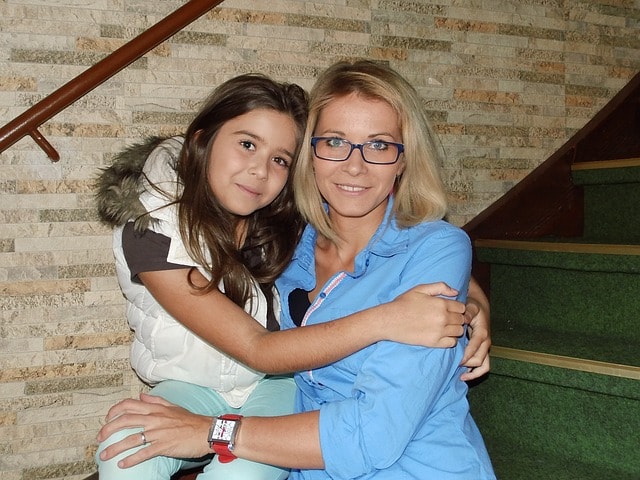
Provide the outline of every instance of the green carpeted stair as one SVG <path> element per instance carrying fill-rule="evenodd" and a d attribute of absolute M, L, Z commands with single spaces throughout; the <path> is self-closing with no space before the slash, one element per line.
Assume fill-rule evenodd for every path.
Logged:
<path fill-rule="evenodd" d="M 575 239 L 495 240 L 477 239 L 474 243 L 478 260 L 491 265 L 490 273 L 493 347 L 491 372 L 487 378 L 472 387 L 469 394 L 473 414 L 482 431 L 500 480 L 640 479 L 640 159 L 577 163 L 572 170 L 573 183 L 584 187 L 584 235 Z"/>

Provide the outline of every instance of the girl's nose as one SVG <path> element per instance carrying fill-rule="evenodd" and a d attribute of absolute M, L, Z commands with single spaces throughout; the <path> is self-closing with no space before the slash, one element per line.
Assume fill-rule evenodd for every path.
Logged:
<path fill-rule="evenodd" d="M 264 159 L 256 158 L 249 167 L 248 172 L 253 175 L 260 179 L 266 179 L 268 175 L 268 159 Z"/>

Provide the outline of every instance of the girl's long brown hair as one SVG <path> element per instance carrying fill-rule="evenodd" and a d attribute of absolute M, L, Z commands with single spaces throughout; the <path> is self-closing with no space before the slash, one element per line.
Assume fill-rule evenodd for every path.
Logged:
<path fill-rule="evenodd" d="M 233 302 L 242 307 L 251 299 L 252 279 L 256 280 L 267 297 L 269 306 L 273 303 L 272 287 L 275 280 L 289 263 L 299 237 L 303 223 L 294 202 L 291 182 L 306 123 L 308 94 L 296 84 L 279 83 L 259 74 L 249 74 L 236 77 L 222 84 L 213 92 L 187 130 L 184 144 L 177 167 L 178 177 L 184 188 L 178 202 L 180 234 L 192 258 L 209 271 L 212 280 L 201 291 L 210 292 L 223 282 L 224 292 Z M 247 218 L 246 239 L 241 249 L 237 247 L 236 228 L 241 218 L 222 208 L 210 188 L 207 173 L 211 146 L 219 129 L 228 121 L 256 109 L 270 109 L 290 115 L 296 126 L 296 149 L 285 188 L 270 205 L 255 212 Z"/>

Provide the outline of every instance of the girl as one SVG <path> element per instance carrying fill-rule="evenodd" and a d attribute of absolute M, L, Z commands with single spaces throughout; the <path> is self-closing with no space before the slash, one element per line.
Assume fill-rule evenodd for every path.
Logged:
<path fill-rule="evenodd" d="M 215 416 L 225 412 L 262 417 L 291 413 L 295 387 L 289 378 L 264 376 L 261 372 L 276 373 L 320 367 L 381 340 L 449 347 L 461 333 L 463 305 L 434 295 L 455 296 L 457 292 L 440 283 L 417 289 L 375 307 L 335 322 L 271 334 L 246 314 L 277 330 L 278 307 L 272 284 L 289 262 L 302 223 L 296 213 L 288 177 L 295 164 L 306 120 L 305 95 L 299 87 L 276 83 L 256 74 L 234 78 L 218 88 L 188 129 L 184 138 L 169 139 L 154 150 L 144 165 L 144 188 L 139 197 L 147 216 L 116 230 L 114 237 L 119 280 L 130 303 L 128 317 L 136 337 L 132 350 L 132 366 L 145 382 L 157 385 L 151 393 L 205 416 Z M 104 448 L 121 439 L 136 439 L 131 446 L 149 452 L 157 441 L 138 423 L 114 435 L 102 435 L 97 459 L 101 478 L 168 478 L 177 470 L 195 465 L 170 452 L 139 464 L 136 468 L 123 470 Z M 249 461 L 221 462 L 219 457 L 206 466 L 200 478 L 250 479 L 285 478 L 288 471 Z M 421 318 L 426 308 L 430 310 L 432 328 Z M 211 450 L 201 453 L 206 462 Z"/>

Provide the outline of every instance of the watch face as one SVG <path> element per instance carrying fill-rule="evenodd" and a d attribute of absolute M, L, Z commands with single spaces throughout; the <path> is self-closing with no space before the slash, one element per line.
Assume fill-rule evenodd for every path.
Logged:
<path fill-rule="evenodd" d="M 218 418 L 215 424 L 212 435 L 212 440 L 217 441 L 230 442 L 232 438 L 232 435 L 236 422 L 235 420 L 226 420 Z"/>

